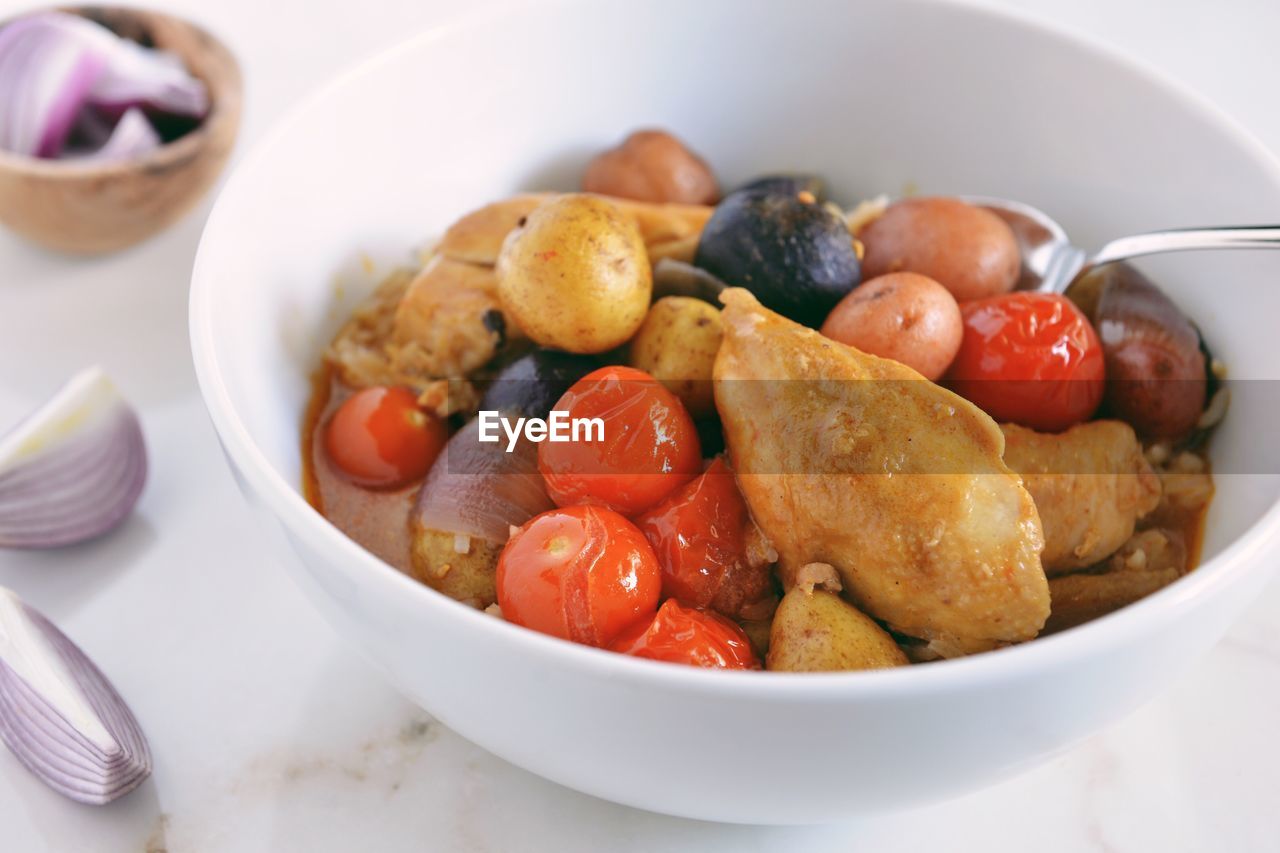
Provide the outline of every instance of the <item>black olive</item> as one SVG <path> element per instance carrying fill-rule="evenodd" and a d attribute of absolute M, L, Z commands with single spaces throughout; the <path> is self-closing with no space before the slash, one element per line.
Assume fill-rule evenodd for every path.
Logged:
<path fill-rule="evenodd" d="M 695 264 L 729 285 L 748 288 L 766 307 L 806 325 L 817 327 L 841 298 L 850 292 L 860 281 L 860 265 L 853 240 L 842 217 L 803 191 L 793 195 L 739 190 L 721 201 L 703 230 L 694 260 Z"/>
<path fill-rule="evenodd" d="M 601 366 L 597 358 L 545 349 L 536 349 L 509 363 L 497 374 L 487 388 L 480 402 L 479 409 L 485 411 L 501 411 L 515 416 L 544 418 L 568 388 L 584 375 Z"/>
<path fill-rule="evenodd" d="M 794 195 L 804 192 L 810 193 L 816 200 L 821 201 L 825 198 L 824 182 L 818 176 L 809 174 L 774 174 L 756 178 L 737 188 L 735 192 L 741 191 L 775 193 L 785 195 Z"/>

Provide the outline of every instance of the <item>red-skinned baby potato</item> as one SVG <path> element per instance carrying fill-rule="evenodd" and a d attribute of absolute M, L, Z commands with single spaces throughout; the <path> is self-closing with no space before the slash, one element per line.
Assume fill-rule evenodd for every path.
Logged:
<path fill-rule="evenodd" d="M 991 211 L 948 197 L 920 197 L 895 202 L 879 217 L 862 228 L 857 235 L 866 249 L 862 262 L 864 279 L 902 271 L 920 273 L 940 283 L 960 302 L 1009 292 L 1017 283 L 1021 268 L 1021 258 L 1016 238 L 1010 227 Z"/>
<path fill-rule="evenodd" d="M 873 355 L 894 360 L 911 367 L 928 379 L 936 380 L 943 375 L 959 350 L 963 334 L 963 324 L 959 307 L 949 292 L 936 281 L 917 273 L 900 272 L 887 274 L 863 283 L 838 303 L 821 327 L 823 335 Z"/>
<path fill-rule="evenodd" d="M 654 203 L 713 204 L 719 199 L 719 189 L 715 178 L 707 164 L 673 135 L 661 130 L 641 130 L 632 133 L 617 147 L 598 154 L 587 167 L 582 182 L 583 191 Z"/>

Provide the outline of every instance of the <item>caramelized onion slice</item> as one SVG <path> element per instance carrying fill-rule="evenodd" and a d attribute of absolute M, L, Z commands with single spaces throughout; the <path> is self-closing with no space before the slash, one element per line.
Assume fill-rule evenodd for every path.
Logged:
<path fill-rule="evenodd" d="M 1207 381 L 1206 362 L 1195 327 L 1173 302 L 1145 276 L 1125 263 L 1107 265 L 1085 275 L 1067 293 L 1089 316 L 1097 330 L 1104 352 L 1107 376 L 1106 408 L 1112 415 L 1126 421 L 1144 438 L 1177 440 L 1190 434 L 1206 407 Z"/>
<path fill-rule="evenodd" d="M 473 419 L 453 436 L 433 465 L 422 487 L 412 517 L 412 528 L 474 537 L 493 543 L 505 543 L 511 526 L 519 526 L 535 515 L 553 507 L 537 467 L 537 446 L 523 439 L 508 454 L 505 439 L 495 443 L 479 442 L 479 419 Z"/>

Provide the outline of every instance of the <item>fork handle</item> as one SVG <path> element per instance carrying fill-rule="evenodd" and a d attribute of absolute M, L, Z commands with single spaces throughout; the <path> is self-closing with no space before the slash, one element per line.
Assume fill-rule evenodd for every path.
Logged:
<path fill-rule="evenodd" d="M 1193 250 L 1234 248 L 1280 248 L 1280 225 L 1254 225 L 1250 226 L 1229 226 L 1206 228 L 1173 229 L 1130 236 L 1111 241 L 1101 248 L 1089 261 L 1089 267 L 1140 256 L 1166 252 Z"/>

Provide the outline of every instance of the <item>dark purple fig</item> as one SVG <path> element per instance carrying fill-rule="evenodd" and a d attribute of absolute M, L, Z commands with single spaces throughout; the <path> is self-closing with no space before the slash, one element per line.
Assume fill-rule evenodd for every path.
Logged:
<path fill-rule="evenodd" d="M 722 200 L 703 229 L 693 263 L 729 285 L 747 288 L 766 307 L 800 323 L 817 328 L 834 306 L 860 282 L 860 263 L 852 236 L 842 216 L 807 192 L 783 194 L 741 189 Z"/>
<path fill-rule="evenodd" d="M 535 349 L 506 365 L 494 378 L 486 390 L 479 404 L 479 410 L 500 411 L 526 417 L 544 418 L 568 388 L 583 376 L 602 365 L 595 357 L 544 349 Z"/>
<path fill-rule="evenodd" d="M 825 188 L 822 179 L 815 175 L 802 173 L 780 173 L 759 177 L 739 187 L 735 191 L 763 192 L 772 194 L 795 195 L 801 192 L 808 192 L 820 201 L 825 200 Z"/>

